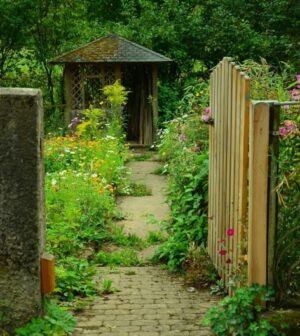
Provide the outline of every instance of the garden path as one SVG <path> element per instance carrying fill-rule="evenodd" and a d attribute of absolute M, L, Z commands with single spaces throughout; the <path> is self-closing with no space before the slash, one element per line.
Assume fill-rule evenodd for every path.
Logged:
<path fill-rule="evenodd" d="M 188 289 L 184 285 L 181 277 L 173 275 L 159 266 L 147 266 L 141 267 L 121 267 L 117 268 L 101 267 L 99 281 L 103 279 L 109 279 L 113 281 L 113 285 L 119 291 L 106 296 L 98 296 L 90 306 L 78 316 L 78 324 L 74 336 L 84 335 L 121 336 L 199 336 L 210 335 L 210 331 L 206 328 L 200 326 L 199 322 L 207 310 L 213 303 L 208 291 L 199 291 Z M 119 202 L 119 208 L 129 216 L 121 222 L 127 233 L 133 233 L 143 238 L 147 237 L 148 232 L 160 230 L 157 224 L 148 224 L 149 221 L 145 215 L 152 213 L 157 220 L 163 220 L 168 218 L 169 209 L 165 201 L 164 190 L 166 186 L 166 177 L 151 174 L 160 164 L 152 159 L 145 161 L 132 161 L 129 166 L 132 170 L 132 181 L 146 184 L 152 191 L 152 196 L 134 197 L 122 197 Z M 142 252 L 142 256 L 150 257 L 154 251 L 153 247 Z"/>

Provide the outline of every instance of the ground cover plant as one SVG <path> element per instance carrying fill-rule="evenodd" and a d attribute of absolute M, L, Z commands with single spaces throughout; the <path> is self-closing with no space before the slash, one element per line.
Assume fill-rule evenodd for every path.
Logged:
<path fill-rule="evenodd" d="M 49 301 L 45 301 L 44 305 L 45 307 L 46 314 L 44 317 L 38 318 L 33 319 L 30 323 L 23 327 L 16 329 L 16 336 L 39 336 L 43 335 L 48 336 L 60 336 L 71 335 L 75 327 L 76 321 L 74 317 L 68 312 L 64 309 L 58 306 L 53 302 Z"/>

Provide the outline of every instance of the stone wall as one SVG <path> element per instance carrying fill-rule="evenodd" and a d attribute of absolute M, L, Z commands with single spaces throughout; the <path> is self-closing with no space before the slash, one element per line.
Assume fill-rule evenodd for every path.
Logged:
<path fill-rule="evenodd" d="M 0 335 L 1 329 L 13 333 L 14 328 L 23 324 L 41 313 L 42 301 L 40 286 L 40 256 L 44 249 L 44 197 L 43 144 L 43 109 L 41 91 L 31 89 L 9 89 L 1 88 L 0 93 L 0 327 Z"/>

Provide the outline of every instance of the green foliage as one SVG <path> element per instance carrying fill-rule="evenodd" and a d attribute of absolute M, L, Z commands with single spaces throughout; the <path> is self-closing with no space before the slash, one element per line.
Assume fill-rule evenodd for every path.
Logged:
<path fill-rule="evenodd" d="M 58 262 L 56 269 L 57 283 L 57 287 L 54 292 L 59 295 L 62 300 L 70 301 L 74 300 L 76 296 L 84 297 L 91 296 L 97 293 L 96 284 L 93 278 L 96 273 L 96 268 L 90 264 L 87 260 L 75 258 L 76 257 L 67 257 Z"/>
<path fill-rule="evenodd" d="M 259 315 L 264 308 L 263 302 L 268 302 L 272 301 L 273 291 L 264 287 L 258 285 L 254 285 L 246 288 L 237 288 L 233 296 L 224 298 L 217 306 L 211 308 L 207 313 L 202 323 L 205 326 L 210 326 L 215 336 L 240 336 L 260 336 L 283 335 L 272 326 L 269 321 L 260 318 Z"/>
<path fill-rule="evenodd" d="M 117 291 L 118 290 L 111 285 L 113 284 L 112 280 L 108 279 L 103 279 L 101 288 L 100 293 L 104 295 L 111 294 Z"/>
<path fill-rule="evenodd" d="M 99 124 L 103 114 L 91 109 L 85 114 L 91 123 L 92 127 L 86 127 L 87 132 L 81 138 L 73 136 L 63 137 L 56 137 L 46 140 L 45 148 L 46 184 L 46 202 L 47 238 L 48 250 L 57 257 L 57 287 L 55 291 L 56 297 L 64 301 L 72 301 L 75 308 L 81 305 L 80 298 L 92 296 L 98 292 L 94 277 L 96 273 L 94 262 L 97 253 L 105 244 L 114 243 L 121 246 L 140 246 L 141 242 L 136 237 L 124 235 L 121 228 L 117 229 L 112 223 L 117 214 L 115 195 L 128 187 L 128 172 L 124 165 L 128 155 L 128 151 L 123 141 L 123 136 L 118 137 L 111 135 L 122 130 L 107 126 L 98 132 Z M 115 111 L 121 107 L 115 105 Z M 108 105 L 106 113 L 111 111 Z M 84 137 L 94 138 L 90 141 Z"/>
<path fill-rule="evenodd" d="M 160 231 L 151 231 L 148 233 L 147 242 L 147 243 L 151 245 L 159 243 L 166 241 L 167 237 Z"/>
<path fill-rule="evenodd" d="M 64 104 L 61 78 L 62 72 L 49 65 L 47 61 L 53 57 L 108 33 L 116 33 L 171 57 L 175 63 L 161 69 L 160 98 L 160 125 L 165 120 L 172 120 L 179 99 L 184 95 L 183 89 L 191 78 L 208 78 L 208 70 L 215 66 L 220 59 L 227 55 L 241 61 L 252 58 L 257 61 L 263 57 L 273 64 L 279 65 L 279 60 L 292 63 L 296 69 L 299 65 L 299 21 L 300 6 L 298 1 L 280 0 L 268 1 L 242 0 L 228 1 L 164 0 L 160 1 L 142 0 L 128 0 L 102 1 L 92 0 L 86 1 L 38 0 L 34 2 L 27 0 L 10 1 L 0 0 L 0 11 L 2 15 L 0 25 L 0 79 L 9 74 L 10 80 L 0 83 L 5 86 L 32 86 L 32 81 L 36 82 L 35 87 L 42 87 L 46 103 L 46 124 L 52 128 L 58 127 L 62 117 L 62 108 L 52 106 Z M 23 59 L 23 51 L 32 53 L 33 57 L 28 62 L 30 70 L 28 80 L 20 72 L 15 70 Z"/>
<path fill-rule="evenodd" d="M 193 243 L 200 245 L 206 242 L 207 233 L 208 169 L 207 140 L 207 131 L 200 120 L 200 115 L 196 114 L 192 114 L 179 117 L 169 122 L 166 128 L 161 135 L 161 141 L 158 146 L 160 155 L 166 162 L 165 168 L 169 175 L 168 200 L 171 207 L 171 220 L 167 227 L 168 237 L 167 241 L 159 248 L 156 254 L 156 258 L 167 262 L 168 267 L 172 270 L 177 270 L 181 269 L 188 255 L 189 246 Z"/>
<path fill-rule="evenodd" d="M 137 255 L 136 251 L 132 250 L 134 249 L 124 248 L 126 249 L 121 249 L 114 252 L 109 252 L 101 251 L 97 253 L 96 258 L 97 263 L 98 263 L 102 266 L 139 266 L 142 264 Z"/>
<path fill-rule="evenodd" d="M 52 302 L 46 302 L 45 306 L 46 314 L 44 317 L 34 319 L 26 325 L 16 330 L 16 336 L 60 336 L 71 335 L 76 325 L 76 321 L 74 317 L 64 309 L 58 306 Z"/>

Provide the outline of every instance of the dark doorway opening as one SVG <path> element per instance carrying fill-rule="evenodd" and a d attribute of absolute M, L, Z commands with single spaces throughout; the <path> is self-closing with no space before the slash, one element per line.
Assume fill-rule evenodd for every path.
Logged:
<path fill-rule="evenodd" d="M 125 111 L 125 122 L 127 133 L 127 140 L 133 143 L 142 144 L 152 143 L 153 133 L 153 113 L 151 97 L 153 93 L 152 84 L 152 67 L 146 64 L 130 64 L 122 67 L 122 83 L 129 92 L 127 105 Z"/>

